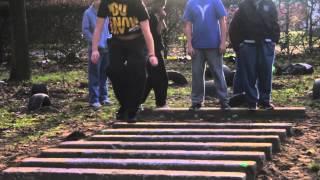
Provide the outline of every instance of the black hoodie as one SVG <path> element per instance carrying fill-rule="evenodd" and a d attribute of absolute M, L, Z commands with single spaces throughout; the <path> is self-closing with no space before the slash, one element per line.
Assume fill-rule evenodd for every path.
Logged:
<path fill-rule="evenodd" d="M 260 42 L 266 39 L 270 39 L 274 42 L 278 43 L 280 36 L 280 28 L 278 22 L 278 15 L 276 7 L 274 3 L 270 0 L 245 0 L 240 3 L 238 11 L 235 14 L 230 25 L 229 32 L 231 43 L 235 51 L 237 52 L 239 48 L 240 43 L 244 40 L 254 40 Z"/>

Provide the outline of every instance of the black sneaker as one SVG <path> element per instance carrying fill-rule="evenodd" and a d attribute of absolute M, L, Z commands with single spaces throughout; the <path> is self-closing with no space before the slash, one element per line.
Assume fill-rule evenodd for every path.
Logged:
<path fill-rule="evenodd" d="M 125 109 L 121 107 L 120 107 L 116 114 L 116 120 L 123 120 L 127 119 L 127 114 Z"/>
<path fill-rule="evenodd" d="M 198 110 L 203 106 L 199 103 L 193 103 L 192 106 L 190 106 L 189 110 L 194 110 L 192 111 Z"/>
<path fill-rule="evenodd" d="M 275 108 L 275 106 L 271 103 L 259 103 L 259 108 L 266 110 L 274 110 Z"/>
<path fill-rule="evenodd" d="M 222 102 L 224 103 L 221 103 L 221 109 L 224 110 L 231 110 L 231 106 L 226 102 Z"/>
<path fill-rule="evenodd" d="M 253 111 L 257 110 L 257 105 L 255 104 L 248 104 L 248 109 L 249 111 Z"/>
<path fill-rule="evenodd" d="M 129 112 L 128 115 L 127 122 L 130 123 L 136 123 L 137 119 L 137 112 Z"/>

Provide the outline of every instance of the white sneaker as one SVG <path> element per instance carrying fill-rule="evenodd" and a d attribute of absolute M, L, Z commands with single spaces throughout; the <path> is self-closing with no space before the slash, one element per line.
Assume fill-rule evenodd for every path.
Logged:
<path fill-rule="evenodd" d="M 99 110 L 97 109 L 101 108 L 102 105 L 101 104 L 97 102 L 98 103 L 94 103 L 90 104 L 90 108 L 91 107 L 95 110 Z"/>
<path fill-rule="evenodd" d="M 169 109 L 170 108 L 166 103 L 166 105 L 158 107 L 155 108 L 158 110 Z"/>
<path fill-rule="evenodd" d="M 108 100 L 105 100 L 100 103 L 105 106 L 109 106 L 113 105 L 113 102 Z"/>

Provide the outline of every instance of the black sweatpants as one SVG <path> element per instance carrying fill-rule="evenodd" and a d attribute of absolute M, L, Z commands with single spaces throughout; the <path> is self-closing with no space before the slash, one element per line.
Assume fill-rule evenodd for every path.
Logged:
<path fill-rule="evenodd" d="M 148 76 L 143 99 L 143 103 L 145 102 L 151 90 L 153 89 L 155 94 L 156 102 L 156 106 L 159 107 L 166 105 L 167 94 L 168 84 L 168 79 L 164 62 L 164 59 L 161 53 L 162 52 L 156 52 L 156 55 L 158 59 L 158 66 L 154 67 L 148 62 L 147 65 L 147 70 Z"/>
<path fill-rule="evenodd" d="M 146 81 L 146 58 L 144 50 L 145 48 L 145 41 L 143 37 L 138 38 L 133 40 L 121 40 L 114 38 L 109 41 L 110 55 L 110 63 L 107 71 L 110 79 L 112 83 L 114 92 L 116 97 L 120 104 L 120 111 L 125 111 L 129 113 L 136 113 L 140 104 L 142 99 Z"/>

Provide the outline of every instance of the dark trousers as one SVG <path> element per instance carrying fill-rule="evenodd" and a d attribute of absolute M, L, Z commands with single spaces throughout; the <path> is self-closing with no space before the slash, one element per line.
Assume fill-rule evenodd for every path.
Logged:
<path fill-rule="evenodd" d="M 272 67 L 274 62 L 275 56 L 275 44 L 272 42 L 262 42 L 260 43 L 242 43 L 240 47 L 239 57 L 237 65 L 237 81 L 240 81 L 242 85 L 237 91 L 241 91 L 242 87 L 246 95 L 248 104 L 252 106 L 256 105 L 257 102 L 262 103 L 268 103 L 271 101 L 272 81 Z"/>
<path fill-rule="evenodd" d="M 146 81 L 146 59 L 144 51 L 145 47 L 145 40 L 141 37 L 133 40 L 119 40 L 114 38 L 109 41 L 110 55 L 110 63 L 107 70 L 110 79 L 112 83 L 114 92 L 116 97 L 120 104 L 120 107 L 119 111 L 131 113 L 135 113 L 140 105 L 144 90 Z"/>
<path fill-rule="evenodd" d="M 161 53 L 162 52 L 156 52 L 156 55 L 158 59 L 158 66 L 154 67 L 148 62 L 147 65 L 147 70 L 148 76 L 143 99 L 142 103 L 144 103 L 146 100 L 149 94 L 152 89 L 154 90 L 156 102 L 156 106 L 159 107 L 166 105 L 167 94 L 168 84 L 168 79 L 164 62 L 164 59 Z"/>

